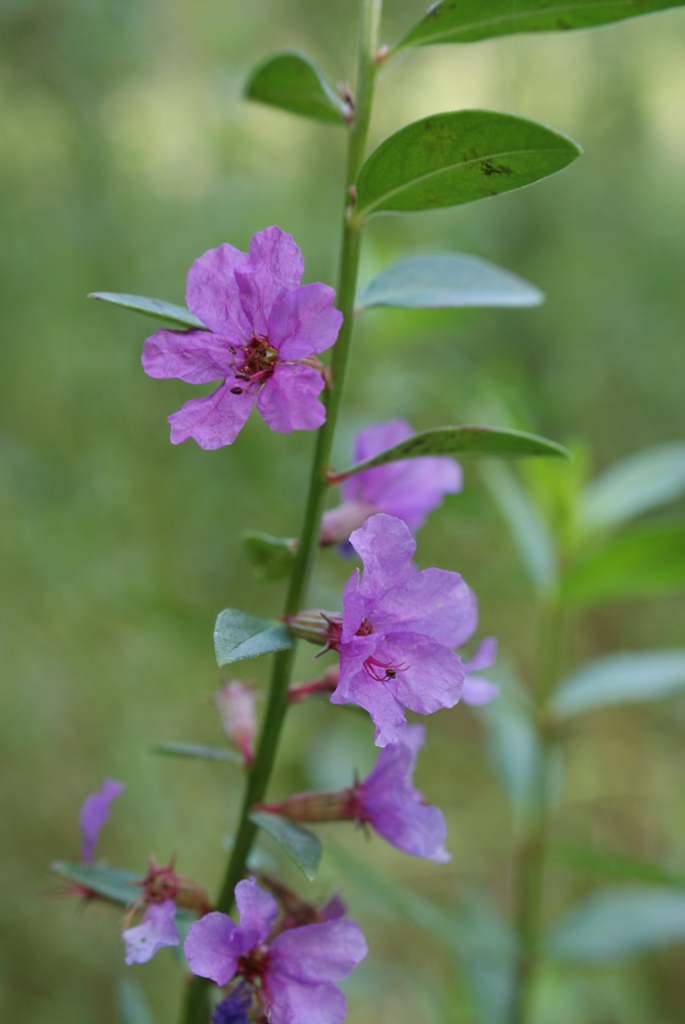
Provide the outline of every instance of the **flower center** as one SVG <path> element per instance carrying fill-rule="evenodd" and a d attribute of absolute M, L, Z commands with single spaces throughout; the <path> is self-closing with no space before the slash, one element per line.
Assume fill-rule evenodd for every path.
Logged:
<path fill-rule="evenodd" d="M 242 348 L 242 362 L 237 351 L 233 352 L 237 356 L 235 376 L 238 380 L 243 380 L 249 383 L 256 381 L 262 381 L 272 374 L 278 359 L 278 352 L 270 346 L 267 336 L 253 332 L 252 340 Z"/>
<path fill-rule="evenodd" d="M 385 682 L 396 679 L 399 673 L 407 670 L 410 666 L 404 662 L 400 663 L 394 663 L 393 661 L 383 662 L 371 655 L 365 659 L 363 665 L 365 671 L 370 678 L 379 682 Z"/>
<path fill-rule="evenodd" d="M 269 963 L 268 950 L 264 947 L 257 947 L 249 953 L 238 958 L 237 971 L 240 974 L 247 980 L 253 984 L 257 981 L 261 982 L 267 972 Z"/>

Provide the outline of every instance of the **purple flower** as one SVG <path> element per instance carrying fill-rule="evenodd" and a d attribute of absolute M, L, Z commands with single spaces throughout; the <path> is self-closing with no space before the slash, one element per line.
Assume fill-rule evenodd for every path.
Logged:
<path fill-rule="evenodd" d="M 125 963 L 129 965 L 136 963 L 147 963 L 162 947 L 178 945 L 180 940 L 175 921 L 176 905 L 174 899 L 167 899 L 162 902 L 151 904 L 147 907 L 139 925 L 124 930 L 123 937 L 126 946 Z"/>
<path fill-rule="evenodd" d="M 240 922 L 237 926 L 229 917 L 219 912 L 210 913 L 193 924 L 185 943 L 185 953 L 192 971 L 223 987 L 237 975 L 253 986 L 255 995 L 261 1002 L 270 1024 L 339 1024 L 344 1018 L 346 1007 L 345 998 L 335 984 L 347 976 L 367 954 L 366 943 L 357 924 L 344 918 L 287 929 L 269 940 L 278 912 L 277 901 L 252 879 L 238 883 L 235 893 Z"/>
<path fill-rule="evenodd" d="M 238 985 L 227 997 L 217 1004 L 212 1019 L 212 1024 L 250 1024 L 247 1013 L 252 1003 L 252 997 L 243 985 Z"/>
<path fill-rule="evenodd" d="M 226 243 L 196 259 L 188 274 L 186 300 L 189 308 L 209 330 L 159 331 L 145 341 L 142 362 L 146 374 L 156 378 L 179 378 L 187 383 L 202 384 L 222 380 L 220 387 L 209 396 L 191 400 L 169 418 L 172 444 L 194 438 L 203 449 L 213 449 L 233 443 L 255 404 L 268 425 L 277 432 L 318 428 L 325 420 L 325 407 L 317 399 L 324 386 L 320 363 L 313 357 L 335 343 L 343 315 L 333 307 L 334 290 L 321 282 L 300 286 L 304 267 L 302 255 L 291 236 L 274 226 L 252 236 L 248 255 Z"/>
<path fill-rule="evenodd" d="M 497 697 L 500 692 L 500 687 L 487 679 L 472 674 L 478 671 L 490 668 L 495 664 L 497 652 L 497 641 L 490 636 L 482 641 L 473 659 L 464 665 L 466 676 L 463 686 L 461 700 L 469 706 L 478 706 L 488 703 Z"/>
<path fill-rule="evenodd" d="M 458 493 L 462 487 L 462 474 L 460 466 L 452 458 L 428 456 L 392 462 L 363 471 L 343 481 L 341 488 L 344 501 L 340 506 L 325 513 L 322 524 L 321 544 L 336 544 L 347 540 L 352 530 L 360 526 L 373 514 L 383 512 L 401 519 L 414 534 L 422 527 L 428 514 L 441 504 L 446 493 Z M 413 436 L 414 432 L 409 423 L 401 418 L 368 427 L 356 436 L 354 448 L 354 462 L 358 463 L 371 458 Z"/>
<path fill-rule="evenodd" d="M 418 752 L 425 744 L 425 728 L 419 725 L 411 725 L 405 729 L 399 742 L 387 746 L 381 751 L 374 769 L 368 778 L 354 788 L 355 818 L 362 823 L 367 822 L 390 843 L 405 853 L 440 863 L 447 863 L 451 858 L 445 849 L 446 827 L 444 816 L 439 809 L 426 804 L 423 795 L 413 787 L 412 781 Z"/>
<path fill-rule="evenodd" d="M 100 831 L 110 816 L 112 802 L 122 793 L 125 787 L 123 783 L 109 779 L 105 779 L 99 792 L 92 794 L 86 798 L 81 807 L 79 818 L 79 823 L 83 838 L 81 860 L 87 864 L 92 864 Z"/>
<path fill-rule="evenodd" d="M 342 623 L 330 622 L 329 643 L 340 655 L 339 683 L 330 700 L 336 704 L 355 703 L 368 711 L 376 727 L 375 745 L 384 746 L 399 740 L 406 725 L 404 708 L 424 715 L 455 705 L 459 699 L 465 674 L 460 658 L 449 648 L 459 646 L 473 633 L 477 622 L 477 606 L 474 596 L 459 574 L 434 568 L 418 572 L 411 561 L 416 545 L 407 526 L 398 519 L 381 513 L 372 517 L 349 538 L 365 567 L 362 577 L 357 568 L 344 590 Z"/>

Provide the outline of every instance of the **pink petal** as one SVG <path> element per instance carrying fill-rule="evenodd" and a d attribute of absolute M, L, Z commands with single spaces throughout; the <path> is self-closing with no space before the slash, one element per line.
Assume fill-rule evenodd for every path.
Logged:
<path fill-rule="evenodd" d="M 380 513 L 370 518 L 357 530 L 350 535 L 350 542 L 362 560 L 364 568 L 360 589 L 364 596 L 375 602 L 380 600 L 385 592 L 394 586 L 402 587 L 411 571 L 410 564 L 416 549 L 416 544 L 409 530 L 401 520 Z"/>
<path fill-rule="evenodd" d="M 275 972 L 269 975 L 266 991 L 268 1024 L 342 1024 L 346 1014 L 346 1000 L 341 991 L 332 984 L 304 985 L 292 980 L 287 976 Z"/>
<path fill-rule="evenodd" d="M 123 936 L 126 948 L 125 963 L 129 965 L 136 963 L 147 963 L 162 947 L 178 945 L 180 940 L 174 919 L 176 908 L 174 900 L 168 899 L 161 903 L 148 906 L 139 925 L 125 930 Z"/>
<path fill-rule="evenodd" d="M 335 343 L 342 323 L 342 314 L 333 307 L 336 291 L 323 283 L 314 283 L 288 291 L 282 291 L 276 298 L 268 318 L 267 332 L 271 345 L 279 351 L 280 358 L 286 360 L 300 359 L 324 351 Z"/>
<path fill-rule="evenodd" d="M 461 698 L 462 702 L 470 706 L 481 706 L 490 702 L 500 695 L 500 687 L 485 678 L 469 675 L 467 675 L 464 682 Z"/>
<path fill-rule="evenodd" d="M 345 918 L 340 918 L 320 924 L 311 924 L 282 931 L 269 945 L 270 966 L 279 974 L 286 974 L 293 979 L 306 984 L 340 981 L 348 976 L 367 954 L 368 948 L 360 928 L 356 923 Z"/>
<path fill-rule="evenodd" d="M 184 945 L 184 951 L 192 972 L 201 977 L 209 978 L 217 984 L 223 986 L 236 974 L 237 958 L 230 949 L 230 942 L 235 926 L 232 920 L 224 914 L 217 912 L 211 912 L 192 924 Z"/>
<path fill-rule="evenodd" d="M 493 637 L 488 637 L 483 640 L 479 646 L 473 658 L 469 661 L 465 663 L 465 670 L 470 673 L 490 668 L 495 665 L 497 654 L 497 640 Z"/>
<path fill-rule="evenodd" d="M 478 619 L 477 604 L 474 596 L 459 574 L 435 568 L 430 568 L 404 578 L 399 586 L 391 587 L 377 598 L 372 612 L 368 612 L 377 631 L 398 633 L 402 630 L 423 634 L 447 646 L 459 646 L 475 631 Z"/>
<path fill-rule="evenodd" d="M 151 377 L 161 379 L 178 378 L 188 383 L 200 384 L 226 378 L 232 372 L 233 358 L 230 347 L 233 342 L 230 338 L 204 331 L 181 332 L 160 330 L 145 340 L 141 362 L 146 373 Z"/>
<path fill-rule="evenodd" d="M 422 635 L 402 632 L 401 634 L 386 636 L 383 644 L 375 654 L 381 662 L 389 662 L 396 666 L 404 664 L 405 668 L 397 673 L 396 678 L 384 684 L 402 705 L 412 711 L 427 715 L 441 709 L 453 707 L 459 700 L 465 674 L 461 660 L 448 648 Z"/>
<path fill-rule="evenodd" d="M 264 318 L 264 328 L 276 297 L 282 288 L 293 289 L 300 285 L 304 269 L 304 261 L 300 250 L 292 237 L 277 226 L 272 226 L 254 235 L 250 242 L 248 266 L 244 269 L 249 269 L 258 278 L 261 297 L 261 308 Z"/>
<path fill-rule="evenodd" d="M 376 728 L 374 741 L 376 746 L 383 747 L 400 739 L 406 727 L 406 722 L 403 705 L 385 683 L 371 680 L 361 664 L 350 664 L 341 651 L 339 684 L 329 701 L 335 704 L 354 703 L 368 712 Z"/>
<path fill-rule="evenodd" d="M 102 828 L 110 816 L 112 802 L 122 793 L 125 787 L 123 783 L 105 778 L 100 791 L 92 794 L 85 799 L 80 810 L 79 823 L 83 838 L 81 860 L 88 864 L 92 863 L 99 834 Z"/>
<path fill-rule="evenodd" d="M 218 248 L 210 250 L 197 259 L 191 267 L 187 278 L 186 301 L 189 309 L 212 331 L 232 337 L 250 338 L 252 329 L 242 310 L 235 271 L 247 265 L 249 256 L 227 243 L 223 243 Z"/>
<path fill-rule="evenodd" d="M 229 378 L 219 389 L 209 396 L 188 401 L 179 411 L 171 415 L 168 420 L 171 425 L 171 442 L 176 445 L 192 437 L 204 450 L 212 450 L 233 443 L 248 417 L 255 400 L 255 389 L 245 387 L 240 395 L 233 394 L 230 388 L 236 385 L 235 379 Z"/>
<path fill-rule="evenodd" d="M 309 430 L 319 428 L 325 421 L 326 413 L 324 405 L 317 398 L 325 386 L 322 376 L 311 367 L 299 365 L 279 364 L 265 384 L 257 399 L 257 408 L 270 428 L 278 432 L 289 433 L 294 430 Z"/>
<path fill-rule="evenodd" d="M 254 877 L 238 883 L 235 890 L 236 905 L 240 916 L 240 923 L 234 935 L 233 948 L 237 953 L 236 938 L 240 937 L 240 955 L 244 955 L 256 946 L 266 941 L 278 914 L 278 904 L 274 897 L 259 887 Z"/>

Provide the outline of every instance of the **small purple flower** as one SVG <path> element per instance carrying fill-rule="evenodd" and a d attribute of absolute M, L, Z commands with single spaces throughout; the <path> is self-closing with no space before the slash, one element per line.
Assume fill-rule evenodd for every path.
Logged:
<path fill-rule="evenodd" d="M 386 746 L 381 752 L 372 773 L 354 788 L 355 819 L 362 823 L 367 822 L 390 843 L 405 853 L 440 863 L 447 863 L 451 858 L 445 849 L 446 827 L 444 816 L 438 808 L 426 804 L 423 795 L 414 788 L 412 780 L 418 752 L 425 744 L 425 728 L 419 725 L 411 725 L 405 729 L 399 742 Z"/>
<path fill-rule="evenodd" d="M 191 400 L 169 418 L 172 444 L 181 443 L 192 436 L 203 449 L 213 449 L 233 443 L 255 404 L 268 425 L 278 433 L 317 428 L 325 421 L 325 407 L 317 399 L 325 384 L 316 355 L 335 344 L 343 315 L 333 307 L 334 289 L 321 283 L 300 285 L 304 267 L 302 256 L 292 237 L 274 225 L 252 236 L 248 255 L 227 243 L 207 252 L 193 263 L 188 275 L 186 297 L 187 305 L 209 330 L 159 331 L 145 341 L 142 362 L 146 374 L 156 378 L 178 378 L 188 383 L 204 384 L 219 380 L 223 382 L 212 395 Z"/>
<path fill-rule="evenodd" d="M 278 913 L 277 901 L 252 879 L 238 883 L 235 893 L 240 922 L 237 926 L 229 917 L 219 912 L 211 913 L 192 924 L 184 948 L 192 972 L 223 986 L 237 976 L 253 986 L 256 998 L 260 1000 L 270 1024 L 339 1024 L 345 1018 L 346 1000 L 335 983 L 347 977 L 367 953 L 366 943 L 357 924 L 344 918 L 287 929 L 270 938 Z"/>
<path fill-rule="evenodd" d="M 488 703 L 497 697 L 500 692 L 500 687 L 487 679 L 473 674 L 478 671 L 490 668 L 495 664 L 497 653 L 497 640 L 490 637 L 482 641 L 473 659 L 464 665 L 466 676 L 463 686 L 461 700 L 466 704 L 472 706 L 479 706 Z"/>
<path fill-rule="evenodd" d="M 212 1024 L 250 1024 L 248 1012 L 252 1004 L 252 997 L 244 985 L 240 984 L 224 999 L 216 1005 L 212 1019 Z"/>
<path fill-rule="evenodd" d="M 79 818 L 79 823 L 83 838 L 81 860 L 86 864 L 92 864 L 100 831 L 110 816 L 112 802 L 122 793 L 125 788 L 124 783 L 106 778 L 103 783 L 100 791 L 92 794 L 86 798 L 81 807 Z"/>
<path fill-rule="evenodd" d="M 342 623 L 331 622 L 328 642 L 340 655 L 339 683 L 330 700 L 336 704 L 355 703 L 368 711 L 376 727 L 375 744 L 382 747 L 399 740 L 406 725 L 404 708 L 424 715 L 457 704 L 466 672 L 459 658 L 450 648 L 460 646 L 472 635 L 477 623 L 477 601 L 459 574 L 434 568 L 418 572 L 411 561 L 417 547 L 407 526 L 397 518 L 382 514 L 372 516 L 349 540 L 365 566 L 362 577 L 357 568 L 344 590 Z"/>
<path fill-rule="evenodd" d="M 176 904 L 173 899 L 167 899 L 162 902 L 151 904 L 146 908 L 141 923 L 134 927 L 124 930 L 123 935 L 126 949 L 125 960 L 126 965 L 147 963 L 162 947 L 179 945 L 180 940 L 175 921 Z"/>
<path fill-rule="evenodd" d="M 321 544 L 338 544 L 347 540 L 352 530 L 360 526 L 373 514 L 383 512 L 401 519 L 414 534 L 422 527 L 428 514 L 441 504 L 446 494 L 459 492 L 462 487 L 462 473 L 459 464 L 449 457 L 426 456 L 392 462 L 360 472 L 342 482 L 341 489 L 344 501 L 341 505 L 324 513 L 321 535 Z M 368 427 L 356 436 L 354 448 L 354 462 L 358 463 L 371 458 L 413 436 L 414 432 L 409 423 L 401 418 Z"/>

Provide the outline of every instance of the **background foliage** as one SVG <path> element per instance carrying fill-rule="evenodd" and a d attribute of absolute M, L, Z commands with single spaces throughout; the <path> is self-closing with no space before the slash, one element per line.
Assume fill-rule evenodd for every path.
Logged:
<path fill-rule="evenodd" d="M 279 613 L 279 586 L 254 582 L 238 536 L 245 524 L 283 536 L 296 533 L 312 438 L 278 439 L 254 416 L 234 447 L 209 454 L 190 444 L 171 448 L 165 418 L 191 394 L 182 383 L 150 381 L 139 370 L 140 344 L 150 327 L 129 314 L 84 301 L 88 290 L 133 291 L 182 302 L 186 270 L 196 255 L 226 239 L 244 249 L 252 233 L 275 222 L 295 236 L 305 255 L 307 280 L 334 280 L 343 133 L 240 100 L 249 67 L 274 48 L 302 47 L 335 82 L 354 63 L 354 6 L 340 0 L 262 0 L 260 6 L 121 0 L 3 1 L 0 69 L 3 359 L 0 510 L 2 695 L 4 890 L 3 1018 L 23 1024 L 65 1019 L 74 1024 L 115 1021 L 114 981 L 124 974 L 116 910 L 47 901 L 49 860 L 77 854 L 77 806 L 105 773 L 129 783 L 101 845 L 110 861 L 141 871 L 148 850 L 163 859 L 178 851 L 179 869 L 215 886 L 239 791 L 231 765 L 171 761 L 148 753 L 155 740 L 217 741 L 220 729 L 209 700 L 218 679 L 210 639 L 218 610 L 236 604 L 266 616 Z M 368 422 L 403 414 L 418 428 L 476 418 L 533 430 L 583 448 L 573 473 L 683 433 L 682 269 L 685 259 L 683 12 L 676 11 L 600 31 L 408 52 L 380 87 L 373 145 L 406 122 L 439 110 L 483 106 L 537 118 L 581 141 L 586 155 L 562 175 L 498 200 L 412 218 L 378 218 L 369 226 L 362 283 L 391 260 L 417 250 L 460 249 L 491 259 L 529 278 L 548 295 L 539 310 L 449 313 L 370 310 L 363 315 L 353 360 L 337 464 L 350 461 L 344 438 Z M 683 797 L 685 698 L 662 704 L 610 709 L 578 724 L 556 845 L 582 842 L 681 869 L 685 852 Z M 453 864 L 443 869 L 409 860 L 375 840 L 362 861 L 443 902 L 492 890 L 507 901 L 508 813 L 483 756 L 479 721 L 466 708 L 435 716 L 417 782 L 448 815 Z M 338 856 L 327 853 L 315 890 L 344 886 L 376 953 L 349 985 L 352 1024 L 422 1020 L 471 1024 L 474 1012 L 452 956 L 420 929 L 420 910 L 408 917 L 366 888 L 355 864 L 364 837 L 331 825 Z M 448 500 L 419 544 L 420 563 L 461 571 L 480 597 L 483 633 L 498 635 L 505 665 L 530 669 L 531 595 L 506 532 L 475 470 L 468 468 L 464 495 Z M 678 949 L 630 964 L 572 973 L 549 969 L 542 996 L 541 1020 L 625 1024 L 676 1023 L 685 994 Z M 368 722 L 319 705 L 302 707 L 289 721 L 281 756 L 283 789 L 347 784 L 352 767 L 370 769 Z M 681 642 L 683 599 L 676 597 L 617 603 L 578 617 L 568 665 L 618 648 L 665 647 Z M 550 874 L 549 905 L 557 912 L 608 874 L 560 861 Z M 160 957 L 138 975 L 167 1020 L 178 995 L 173 957 Z M 349 566 L 323 558 L 312 598 L 334 608 Z M 390 0 L 384 35 L 395 39 L 417 19 L 421 4 Z M 265 664 L 246 665 L 252 679 L 264 682 Z M 301 652 L 302 676 L 311 675 L 310 651 Z"/>

